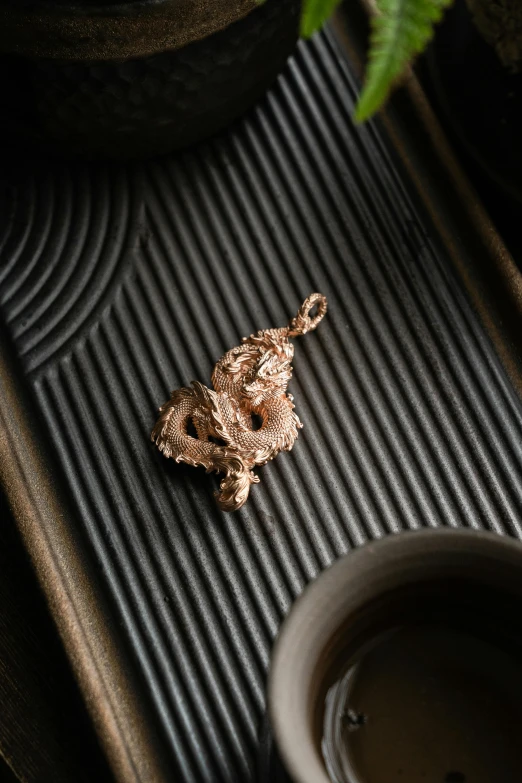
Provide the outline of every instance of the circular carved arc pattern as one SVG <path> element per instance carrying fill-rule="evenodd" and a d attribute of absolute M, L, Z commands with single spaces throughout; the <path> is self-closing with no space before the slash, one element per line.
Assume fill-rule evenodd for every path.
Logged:
<path fill-rule="evenodd" d="M 140 167 L 65 166 L 55 161 L 49 164 L 33 162 L 21 167 L 8 168 L 3 179 L 3 197 L 11 209 L 3 212 L 4 220 L 0 224 L 0 234 L 6 238 L 0 250 L 0 298 L 6 327 L 19 355 L 29 371 L 34 371 L 57 354 L 62 354 L 72 341 L 78 342 L 103 308 L 109 305 L 126 276 L 132 272 L 144 211 L 140 193 Z"/>

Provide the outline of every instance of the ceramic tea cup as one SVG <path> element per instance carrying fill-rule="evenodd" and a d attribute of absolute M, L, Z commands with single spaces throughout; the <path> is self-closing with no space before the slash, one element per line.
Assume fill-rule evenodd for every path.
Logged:
<path fill-rule="evenodd" d="M 522 726 L 522 545 L 515 540 L 489 533 L 464 530 L 442 529 L 393 535 L 348 554 L 321 575 L 296 602 L 282 628 L 274 650 L 269 681 L 269 713 L 276 744 L 288 774 L 294 783 L 419 783 L 513 783 L 521 778 L 522 756 L 519 737 Z"/>

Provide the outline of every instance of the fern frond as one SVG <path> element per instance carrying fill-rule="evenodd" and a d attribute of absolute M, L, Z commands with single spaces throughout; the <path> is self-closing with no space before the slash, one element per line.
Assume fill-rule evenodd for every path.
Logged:
<path fill-rule="evenodd" d="M 320 29 L 333 13 L 340 1 L 341 0 L 302 0 L 302 5 L 300 29 L 301 37 L 306 38 L 311 37 L 316 31 Z"/>
<path fill-rule="evenodd" d="M 432 37 L 434 25 L 441 19 L 445 9 L 451 4 L 452 0 L 376 0 L 377 14 L 373 17 L 369 56 L 365 84 L 356 107 L 355 118 L 357 122 L 362 122 L 374 114 L 384 103 L 393 85 L 401 75 L 414 56 L 421 52 Z"/>

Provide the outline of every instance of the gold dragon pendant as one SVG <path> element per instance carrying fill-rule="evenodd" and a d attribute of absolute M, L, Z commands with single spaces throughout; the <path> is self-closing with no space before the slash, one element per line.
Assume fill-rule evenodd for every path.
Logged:
<path fill-rule="evenodd" d="M 253 471 L 254 466 L 264 465 L 282 451 L 290 451 L 302 425 L 294 411 L 293 397 L 286 392 L 292 373 L 293 346 L 290 339 L 314 330 L 327 312 L 327 300 L 322 294 L 313 293 L 306 300 L 288 326 L 260 331 L 243 340 L 241 345 L 230 350 L 215 365 L 212 377 L 213 390 L 194 380 L 191 388 L 183 388 L 173 391 L 170 400 L 159 409 L 160 415 L 151 436 L 164 456 L 196 466 L 204 466 L 207 472 L 223 472 L 225 476 L 216 495 L 218 505 L 224 511 L 236 511 L 247 501 L 251 485 L 260 481 Z M 191 421 L 198 437 L 191 436 L 188 431 Z M 261 425 L 256 429 L 253 422 L 257 419 Z M 309 315 L 316 308 L 315 316 Z"/>

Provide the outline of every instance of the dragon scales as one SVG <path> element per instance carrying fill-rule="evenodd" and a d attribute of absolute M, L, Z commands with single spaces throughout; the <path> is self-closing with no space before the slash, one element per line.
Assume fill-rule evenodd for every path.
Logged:
<path fill-rule="evenodd" d="M 282 451 L 290 451 L 302 425 L 294 411 L 293 398 L 286 390 L 292 375 L 293 346 L 289 339 L 305 334 L 316 328 L 327 311 L 327 300 L 322 294 L 313 293 L 306 300 L 288 326 L 260 331 L 243 340 L 241 345 L 230 350 L 215 365 L 212 377 L 213 390 L 194 380 L 191 388 L 183 388 L 173 391 L 170 400 L 159 409 L 160 415 L 150 437 L 166 457 L 225 474 L 216 497 L 219 507 L 225 511 L 236 511 L 247 501 L 251 485 L 260 481 L 253 471 L 254 466 L 264 465 Z M 198 437 L 193 437 L 188 431 L 191 421 Z M 257 417 L 261 425 L 256 429 L 253 423 Z"/>

